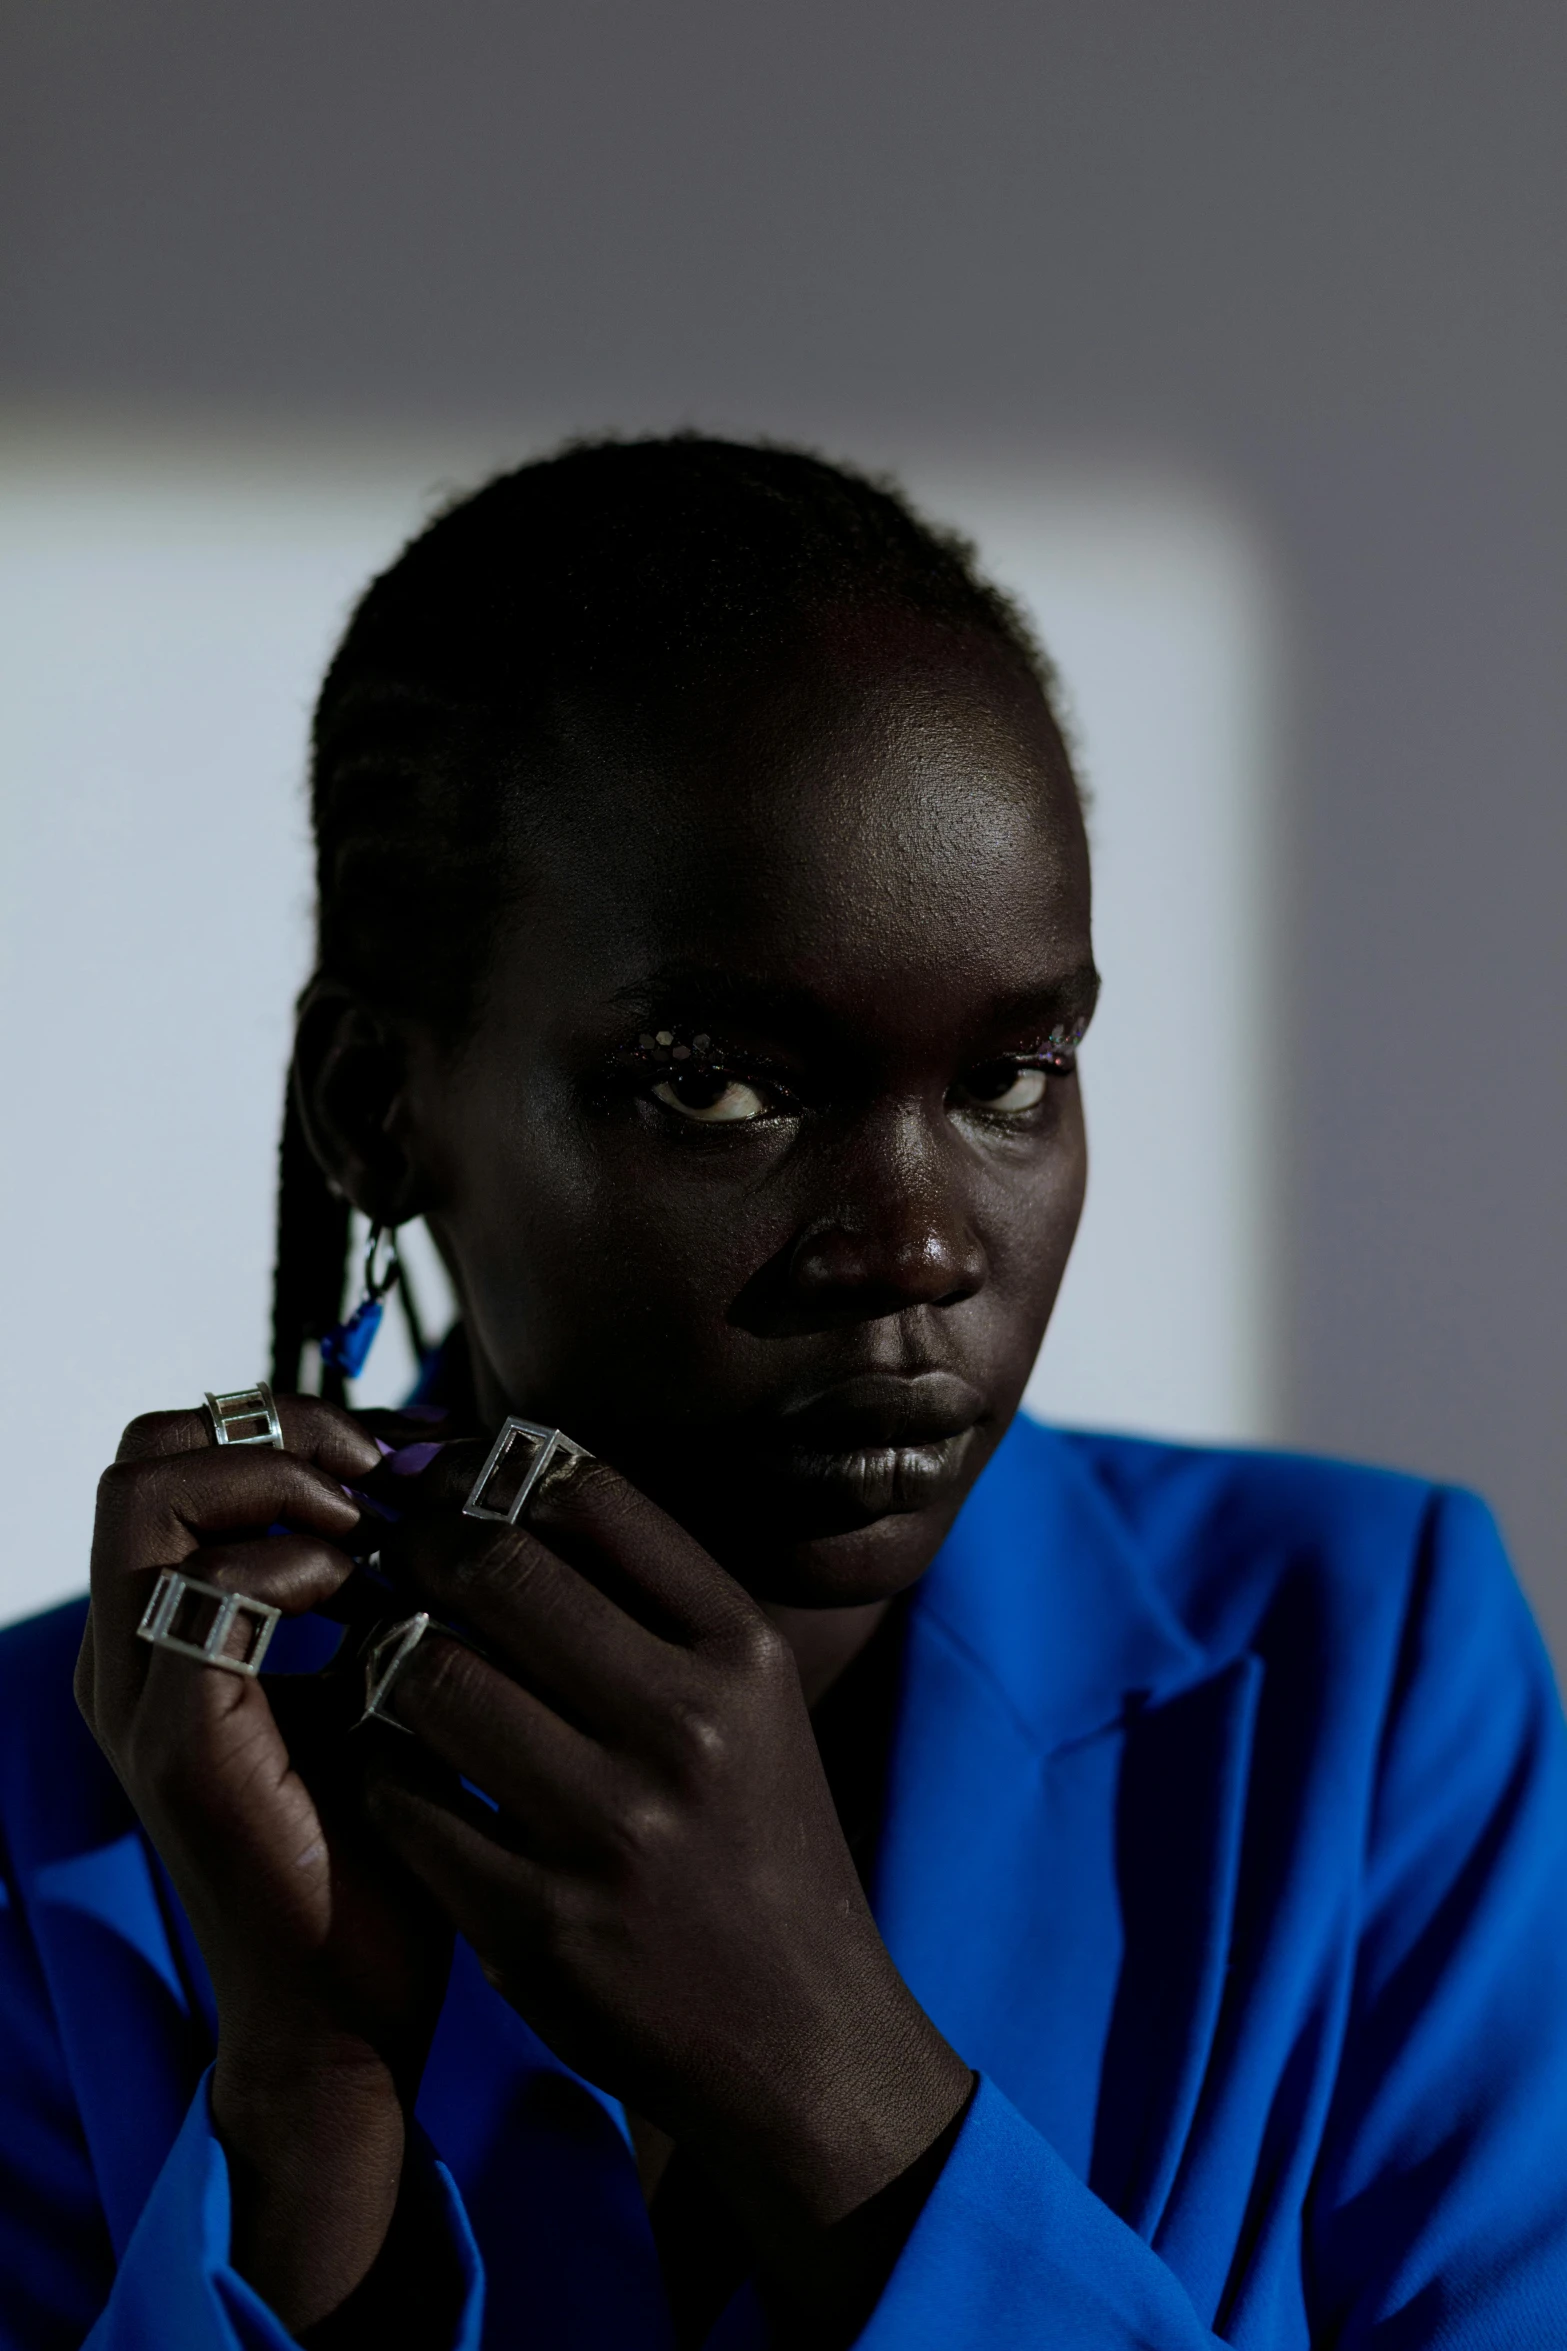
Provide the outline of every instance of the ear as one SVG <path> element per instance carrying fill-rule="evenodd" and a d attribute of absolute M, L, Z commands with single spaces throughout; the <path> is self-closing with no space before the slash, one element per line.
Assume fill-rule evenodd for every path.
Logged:
<path fill-rule="evenodd" d="M 297 1024 L 292 1082 L 306 1137 L 330 1184 L 373 1221 L 394 1227 L 420 1212 L 406 1129 L 406 1042 L 394 1026 L 368 1010 L 337 982 L 317 979 L 305 993 Z"/>

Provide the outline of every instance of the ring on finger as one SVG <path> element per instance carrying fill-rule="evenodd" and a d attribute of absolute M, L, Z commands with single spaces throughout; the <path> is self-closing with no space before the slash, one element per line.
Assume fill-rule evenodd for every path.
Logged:
<path fill-rule="evenodd" d="M 591 1458 L 586 1449 L 556 1427 L 534 1424 L 514 1416 L 507 1418 L 462 1507 L 463 1517 L 515 1525 L 547 1470 L 559 1461 Z M 509 1482 L 521 1472 L 514 1489 L 508 1492 Z M 531 1456 L 523 1457 L 523 1446 L 532 1447 Z"/>
<path fill-rule="evenodd" d="M 364 1652 L 365 1696 L 364 1710 L 351 1727 L 357 1729 L 375 1719 L 411 1736 L 409 1726 L 391 1711 L 388 1703 L 396 1685 L 425 1635 L 432 1628 L 460 1641 L 463 1637 L 424 1610 L 388 1625 L 375 1635 Z"/>
<path fill-rule="evenodd" d="M 284 1440 L 272 1389 L 266 1381 L 257 1381 L 253 1386 L 230 1392 L 205 1392 L 204 1405 L 212 1424 L 216 1446 L 268 1446 L 282 1451 Z"/>
<path fill-rule="evenodd" d="M 248 1677 L 257 1677 L 282 1611 L 273 1605 L 206 1583 L 169 1567 L 161 1571 L 136 1632 L 138 1638 L 218 1669 Z"/>

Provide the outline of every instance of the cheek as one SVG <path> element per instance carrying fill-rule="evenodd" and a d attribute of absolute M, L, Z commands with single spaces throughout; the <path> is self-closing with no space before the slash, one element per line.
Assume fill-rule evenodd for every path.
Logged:
<path fill-rule="evenodd" d="M 441 1225 L 457 1264 L 470 1330 L 514 1407 L 587 1429 L 608 1420 L 722 1417 L 762 1399 L 778 1377 L 787 1344 L 754 1336 L 746 1306 L 757 1285 L 785 1281 L 795 1241 L 832 1206 L 833 1169 L 803 1148 L 773 1160 L 674 1147 L 629 1125 L 609 1132 L 542 1113 L 484 1118 L 461 1153 L 465 1176 Z M 963 1206 L 982 1242 L 987 1277 L 979 1293 L 958 1307 L 965 1353 L 1002 1410 L 1014 1404 L 1033 1364 L 1075 1234 L 1086 1174 L 1082 1119 L 1074 1087 L 1050 1148 L 1026 1164 L 979 1164 L 965 1184 Z"/>
<path fill-rule="evenodd" d="M 720 1156 L 668 1151 L 629 1125 L 607 1134 L 543 1112 L 534 1117 L 488 1118 L 461 1152 L 462 1179 L 453 1183 L 441 1230 L 456 1263 L 467 1319 L 504 1389 L 514 1399 L 552 1398 L 551 1413 L 591 1412 L 613 1396 L 641 1392 L 648 1400 L 727 1378 L 733 1338 L 728 1309 L 758 1267 L 787 1247 L 797 1227 L 797 1203 L 789 1185 L 740 1183 Z"/>
<path fill-rule="evenodd" d="M 995 1182 L 978 1204 L 984 1232 L 988 1270 L 987 1295 L 995 1347 L 1006 1356 L 1005 1383 L 1020 1395 L 1042 1342 L 1076 1236 L 1086 1189 L 1087 1153 L 1080 1103 L 1075 1085 L 1064 1104 L 1053 1147 L 1031 1167 L 1025 1180 Z"/>

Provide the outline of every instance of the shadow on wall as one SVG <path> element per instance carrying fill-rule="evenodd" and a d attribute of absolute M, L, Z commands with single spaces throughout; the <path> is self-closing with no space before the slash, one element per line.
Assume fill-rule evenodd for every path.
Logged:
<path fill-rule="evenodd" d="M 162 445 L 38 439 L 0 444 L 0 733 L 4 754 L 0 1086 L 27 1147 L 11 1155 L 3 1206 L 12 1338 L 0 1379 L 14 1472 L 0 1618 L 20 1615 L 84 1585 L 94 1481 L 130 1415 L 251 1379 L 265 1356 L 275 1142 L 292 1000 L 309 967 L 309 864 L 302 776 L 309 701 L 355 592 L 423 516 L 433 483 L 479 477 L 485 459 L 415 448 L 375 462 L 331 449 L 220 447 L 177 457 Z M 1083 1056 L 1094 1166 L 1084 1227 L 1028 1403 L 1047 1416 L 1201 1438 L 1266 1438 L 1277 1425 L 1274 1144 L 1276 672 L 1270 581 L 1250 536 L 1215 502 L 1169 481 L 983 473 L 940 458 L 904 470 L 922 503 L 975 535 L 991 568 L 1028 606 L 1061 671 L 1090 792 L 1103 1005 Z M 364 1400 L 397 1394 L 411 1369 L 390 1317 Z M 430 1250 L 414 1243 L 425 1296 L 439 1280 Z"/>

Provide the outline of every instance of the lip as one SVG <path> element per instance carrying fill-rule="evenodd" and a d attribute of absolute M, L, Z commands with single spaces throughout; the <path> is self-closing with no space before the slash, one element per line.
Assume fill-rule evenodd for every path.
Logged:
<path fill-rule="evenodd" d="M 765 1426 L 751 1432 L 771 1477 L 814 1511 L 851 1523 L 926 1509 L 944 1500 L 961 1480 L 976 1429 L 986 1412 L 985 1398 L 957 1375 L 935 1370 L 909 1375 L 867 1374 L 846 1380 L 781 1409 Z"/>

